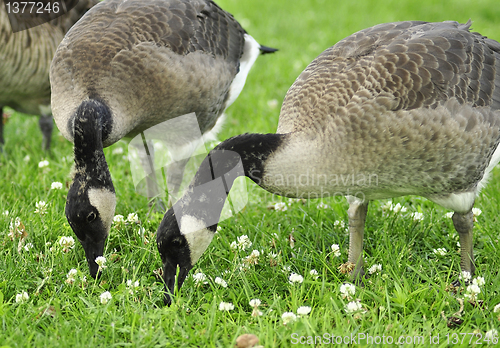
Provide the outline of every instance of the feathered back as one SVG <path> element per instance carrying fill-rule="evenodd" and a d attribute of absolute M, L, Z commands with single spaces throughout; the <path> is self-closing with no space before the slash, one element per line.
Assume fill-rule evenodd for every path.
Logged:
<path fill-rule="evenodd" d="M 308 115 L 328 112 L 332 115 L 344 108 L 356 97 L 374 99 L 385 108 L 391 111 L 421 108 L 434 108 L 455 97 L 461 105 L 465 103 L 475 106 L 489 106 L 493 109 L 500 109 L 500 44 L 477 33 L 470 32 L 471 21 L 465 24 L 453 22 L 432 23 L 410 21 L 382 24 L 358 32 L 342 40 L 316 58 L 298 78 L 288 93 L 283 106 L 283 114 L 287 115 L 280 120 L 280 131 L 286 132 L 291 130 L 293 118 L 304 120 Z M 314 101 L 307 103 L 297 101 L 312 98 L 323 98 L 322 103 L 328 102 L 328 109 L 322 108 Z"/>
<path fill-rule="evenodd" d="M 87 13 L 68 33 L 58 49 L 54 58 L 51 71 L 53 112 L 58 127 L 67 139 L 72 140 L 71 120 L 78 106 L 86 99 L 100 99 L 108 105 L 115 121 L 111 134 L 104 139 L 105 147 L 126 136 L 132 136 L 160 122 L 195 111 L 202 133 L 214 127 L 218 116 L 225 108 L 230 86 L 239 69 L 239 61 L 244 51 L 245 31 L 235 19 L 210 0 L 150 0 L 146 1 L 130 0 L 109 0 L 98 5 Z"/>

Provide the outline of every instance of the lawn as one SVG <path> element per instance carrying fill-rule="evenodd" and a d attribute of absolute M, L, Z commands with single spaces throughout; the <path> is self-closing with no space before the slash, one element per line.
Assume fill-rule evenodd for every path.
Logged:
<path fill-rule="evenodd" d="M 41 151 L 41 135 L 36 118 L 13 114 L 6 125 L 6 144 L 0 159 L 0 176 L 3 180 L 0 196 L 0 347 L 233 347 L 240 334 L 255 334 L 263 347 L 320 346 L 350 343 L 354 346 L 379 346 L 396 345 L 396 340 L 410 347 L 466 347 L 474 344 L 493 345 L 493 330 L 499 330 L 500 311 L 493 310 L 500 301 L 500 251 L 498 245 L 500 198 L 500 170 L 495 170 L 489 185 L 476 200 L 475 247 L 477 286 L 450 292 L 449 285 L 460 276 L 457 235 L 446 210 L 420 197 L 405 197 L 387 201 L 374 202 L 370 205 L 365 232 L 365 257 L 367 268 L 375 266 L 365 288 L 344 286 L 350 279 L 338 269 L 348 259 L 347 202 L 339 197 L 324 200 L 299 201 L 272 196 L 247 180 L 248 202 L 243 210 L 220 223 L 220 229 L 207 251 L 196 265 L 171 307 L 164 307 L 162 299 L 163 284 L 156 274 L 161 265 L 154 237 L 163 214 L 149 214 L 147 199 L 135 192 L 127 156 L 127 144 L 122 142 L 105 149 L 118 197 L 116 213 L 123 216 L 114 223 L 105 250 L 106 263 L 103 276 L 97 281 L 89 276 L 84 254 L 64 216 L 65 199 L 71 179 L 72 147 L 55 129 L 51 154 Z M 473 19 L 473 30 L 500 41 L 500 7 L 497 0 L 412 1 L 252 0 L 219 0 L 218 4 L 235 16 L 251 35 L 264 45 L 279 48 L 277 53 L 260 57 L 250 74 L 243 92 L 227 112 L 227 122 L 219 136 L 220 140 L 245 132 L 272 132 L 276 130 L 281 102 L 296 77 L 322 51 L 353 32 L 379 23 L 412 19 L 430 21 L 456 20 L 462 22 Z M 66 237 L 74 237 L 75 245 Z"/>

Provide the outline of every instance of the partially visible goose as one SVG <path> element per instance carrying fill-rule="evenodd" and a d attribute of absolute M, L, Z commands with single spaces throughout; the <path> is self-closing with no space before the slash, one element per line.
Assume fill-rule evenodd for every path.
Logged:
<path fill-rule="evenodd" d="M 43 136 L 42 148 L 46 150 L 50 149 L 51 135 L 53 127 L 52 115 L 50 109 L 50 91 L 49 74 L 50 64 L 58 45 L 72 25 L 90 8 L 100 1 L 98 0 L 80 0 L 76 6 L 66 14 L 47 23 L 25 30 L 13 33 L 5 8 L 4 4 L 0 4 L 0 119 L 3 114 L 2 109 L 6 106 L 27 114 L 40 115 L 39 123 Z M 0 144 L 4 144 L 3 129 L 3 122 L 0 122 Z"/>
<path fill-rule="evenodd" d="M 469 31 L 471 23 L 461 24 L 454 22 L 432 23 L 408 21 L 378 25 L 353 34 L 325 51 L 311 63 L 297 79 L 285 97 L 276 134 L 244 134 L 222 142 L 205 159 L 186 193 L 166 214 L 157 231 L 157 242 L 163 265 L 164 280 L 169 293 L 173 293 L 177 266 L 179 270 L 178 287 L 182 284 L 188 272 L 206 249 L 212 239 L 224 201 L 236 177 L 245 175 L 269 192 L 289 197 L 323 197 L 333 194 L 350 195 L 348 212 L 350 237 L 349 261 L 356 265 L 352 274 L 357 281 L 363 276 L 362 244 L 365 221 L 369 201 L 408 195 L 419 195 L 454 211 L 453 222 L 460 237 L 461 251 L 461 270 L 473 273 L 473 208 L 475 198 L 485 184 L 491 170 L 500 161 L 500 43 Z M 167 294 L 165 300 L 168 305 L 172 298 Z"/>
<path fill-rule="evenodd" d="M 195 112 L 202 134 L 210 131 L 226 108 L 234 101 L 241 91 L 249 71 L 260 52 L 271 52 L 276 50 L 259 45 L 230 14 L 224 11 L 211 0 L 105 0 L 90 10 L 68 33 L 57 50 L 51 66 L 52 108 L 56 124 L 63 135 L 74 144 L 75 168 L 73 182 L 67 197 L 66 218 L 84 248 L 91 275 L 95 277 L 99 271 L 95 259 L 102 254 L 115 211 L 116 194 L 102 149 L 125 137 L 132 137 L 157 124 L 182 115 Z"/>

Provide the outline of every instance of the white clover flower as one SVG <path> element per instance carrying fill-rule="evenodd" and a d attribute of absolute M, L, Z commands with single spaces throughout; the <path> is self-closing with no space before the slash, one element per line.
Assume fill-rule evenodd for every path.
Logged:
<path fill-rule="evenodd" d="M 485 283 L 484 277 L 476 277 L 472 282 L 473 284 L 478 286 L 479 287 L 484 285 Z"/>
<path fill-rule="evenodd" d="M 384 203 L 381 208 L 382 208 L 383 211 L 387 211 L 388 210 L 392 211 L 393 207 L 392 201 L 387 201 L 389 202 Z"/>
<path fill-rule="evenodd" d="M 317 270 L 313 269 L 308 273 L 316 280 L 317 278 L 318 280 L 319 275 Z"/>
<path fill-rule="evenodd" d="M 493 310 L 494 313 L 500 313 L 500 303 L 496 305 Z"/>
<path fill-rule="evenodd" d="M 195 284 L 208 284 L 207 277 L 204 273 L 200 272 L 197 273 L 192 275 L 193 278 L 195 282 Z"/>
<path fill-rule="evenodd" d="M 438 255 L 439 256 L 445 256 L 447 252 L 448 251 L 444 248 L 439 248 L 437 249 L 433 249 L 434 254 Z"/>
<path fill-rule="evenodd" d="M 472 284 L 468 286 L 467 287 L 466 291 L 471 294 L 474 295 L 481 293 L 481 291 L 478 285 L 476 284 Z"/>
<path fill-rule="evenodd" d="M 76 269 L 72 269 L 68 272 L 67 277 L 67 278 L 65 282 L 69 284 L 73 284 L 76 280 L 75 278 L 77 274 L 77 270 Z"/>
<path fill-rule="evenodd" d="M 321 202 L 317 205 L 317 209 L 327 209 L 331 207 L 327 204 L 323 202 Z"/>
<path fill-rule="evenodd" d="M 380 264 L 375 264 L 368 269 L 368 273 L 371 274 L 378 273 L 382 271 L 382 265 Z"/>
<path fill-rule="evenodd" d="M 24 250 L 27 251 L 28 251 L 34 247 L 32 243 L 28 243 L 24 246 Z"/>
<path fill-rule="evenodd" d="M 49 166 L 49 161 L 47 160 L 43 160 L 39 162 L 38 165 L 39 168 L 43 168 Z"/>
<path fill-rule="evenodd" d="M 8 216 L 9 215 L 9 211 L 7 210 L 6 210 L 1 214 L 4 216 Z"/>
<path fill-rule="evenodd" d="M 251 247 L 252 245 L 252 243 L 246 234 L 241 236 L 237 237 L 237 248 L 241 250 L 244 250 Z"/>
<path fill-rule="evenodd" d="M 127 217 L 127 221 L 131 223 L 136 223 L 136 224 L 140 222 L 140 221 L 137 214 L 135 213 L 129 213 Z"/>
<path fill-rule="evenodd" d="M 481 209 L 477 208 L 472 208 L 472 212 L 474 217 L 476 217 L 480 215 L 481 215 L 482 211 Z"/>
<path fill-rule="evenodd" d="M 353 301 L 351 302 L 350 302 L 346 305 L 345 310 L 348 313 L 353 313 L 362 310 L 362 304 L 358 301 Z"/>
<path fill-rule="evenodd" d="M 397 205 L 392 206 L 392 209 L 391 210 L 396 213 L 400 213 L 399 212 L 403 213 L 407 211 L 407 208 L 403 206 L 402 207 L 400 203 L 395 204 Z"/>
<path fill-rule="evenodd" d="M 341 227 L 339 228 L 344 229 L 346 226 L 344 221 L 343 221 L 338 220 L 334 221 L 334 227 Z"/>
<path fill-rule="evenodd" d="M 454 212 L 449 212 L 445 214 L 445 217 L 448 218 L 452 218 L 454 214 Z"/>
<path fill-rule="evenodd" d="M 304 279 L 303 276 L 300 275 L 295 273 L 293 273 L 289 276 L 289 280 L 290 284 L 297 283 L 302 283 Z"/>
<path fill-rule="evenodd" d="M 476 295 L 477 295 L 482 292 L 477 284 L 472 284 L 466 287 L 466 294 L 464 294 L 464 297 L 472 301 L 473 301 L 476 299 Z"/>
<path fill-rule="evenodd" d="M 256 317 L 264 315 L 263 314 L 262 312 L 258 310 L 258 308 L 261 304 L 261 300 L 259 299 L 252 299 L 249 303 L 252 308 L 253 306 L 252 317 Z"/>
<path fill-rule="evenodd" d="M 470 281 L 471 277 L 471 273 L 467 271 L 462 271 L 459 277 L 459 279 L 464 280 L 466 282 Z"/>
<path fill-rule="evenodd" d="M 219 305 L 219 310 L 222 311 L 229 311 L 234 309 L 234 305 L 230 302 L 221 302 Z"/>
<path fill-rule="evenodd" d="M 29 296 L 27 292 L 25 291 L 21 292 L 23 293 L 16 294 L 16 298 L 15 299 L 16 303 L 23 303 L 29 300 Z"/>
<path fill-rule="evenodd" d="M 108 291 L 104 292 L 100 295 L 100 300 L 101 304 L 107 304 L 112 298 L 112 296 L 110 292 Z"/>
<path fill-rule="evenodd" d="M 219 277 L 216 277 L 214 280 L 215 283 L 225 288 L 227 288 L 228 285 L 226 281 Z"/>
<path fill-rule="evenodd" d="M 62 248 L 63 252 L 69 252 L 73 247 L 74 249 L 75 242 L 73 237 L 69 236 L 61 236 L 58 242 L 59 244 Z"/>
<path fill-rule="evenodd" d="M 311 311 L 311 307 L 307 306 L 302 306 L 297 309 L 297 314 L 303 316 L 308 315 Z"/>
<path fill-rule="evenodd" d="M 98 256 L 95 260 L 96 264 L 98 264 L 99 268 L 99 270 L 103 269 L 107 267 L 105 264 L 107 260 L 106 259 L 104 256 Z"/>
<path fill-rule="evenodd" d="M 269 252 L 268 255 L 270 259 L 277 259 L 279 256 L 279 254 L 277 253 Z"/>
<path fill-rule="evenodd" d="M 25 230 L 20 218 L 16 216 L 15 220 L 11 219 L 9 226 L 9 231 L 8 235 L 12 240 L 16 238 L 16 237 L 20 237 L 24 234 Z"/>
<path fill-rule="evenodd" d="M 282 271 L 285 273 L 287 273 L 291 271 L 291 266 L 287 265 L 284 265 Z"/>
<path fill-rule="evenodd" d="M 239 249 L 238 248 L 238 243 L 235 241 L 234 241 L 230 244 L 230 248 L 233 250 Z"/>
<path fill-rule="evenodd" d="M 24 162 L 29 162 L 31 158 L 30 157 L 29 155 L 26 155 L 23 159 Z"/>
<path fill-rule="evenodd" d="M 295 321 L 297 317 L 296 316 L 293 312 L 286 312 L 282 314 L 282 316 L 283 324 L 286 325 L 291 322 Z"/>
<path fill-rule="evenodd" d="M 113 222 L 116 223 L 121 223 L 125 222 L 124 216 L 119 214 L 118 214 L 113 217 Z"/>
<path fill-rule="evenodd" d="M 139 287 L 139 281 L 137 281 L 133 282 L 133 281 L 129 279 L 128 281 L 127 279 L 126 286 L 129 288 L 134 288 Z"/>
<path fill-rule="evenodd" d="M 133 282 L 134 281 L 130 280 L 131 279 L 127 280 L 126 285 L 129 293 L 132 294 L 134 293 L 134 289 L 139 287 L 139 281 L 137 281 Z"/>
<path fill-rule="evenodd" d="M 40 202 L 36 202 L 35 205 L 36 206 L 35 213 L 38 213 L 42 215 L 45 214 L 48 206 L 48 205 L 49 204 L 44 201 L 38 201 Z"/>
<path fill-rule="evenodd" d="M 260 255 L 260 252 L 257 250 L 253 250 L 250 255 L 245 258 L 245 261 L 249 264 L 253 264 L 257 265 L 258 263 L 258 259 Z"/>
<path fill-rule="evenodd" d="M 254 308 L 255 308 L 261 305 L 261 300 L 259 299 L 252 299 L 251 301 L 250 299 L 249 305 Z"/>
<path fill-rule="evenodd" d="M 339 290 L 342 298 L 350 298 L 353 296 L 354 296 L 356 288 L 355 287 L 353 284 L 345 283 L 341 285 Z"/>
<path fill-rule="evenodd" d="M 286 203 L 282 202 L 277 202 L 279 203 L 275 203 L 272 207 L 274 210 L 279 211 L 285 211 L 287 210 L 287 206 Z"/>
<path fill-rule="evenodd" d="M 52 190 L 59 190 L 63 188 L 63 184 L 60 182 L 52 182 L 51 187 Z"/>
<path fill-rule="evenodd" d="M 418 212 L 414 212 L 410 214 L 410 215 L 414 221 L 421 221 L 425 218 L 424 217 L 423 213 Z"/>
<path fill-rule="evenodd" d="M 333 254 L 336 257 L 340 257 L 341 255 L 340 248 L 338 244 L 332 244 L 331 247 Z"/>

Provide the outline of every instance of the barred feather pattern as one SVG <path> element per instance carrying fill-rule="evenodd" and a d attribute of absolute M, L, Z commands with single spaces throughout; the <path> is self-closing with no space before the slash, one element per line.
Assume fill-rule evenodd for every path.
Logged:
<path fill-rule="evenodd" d="M 9 106 L 19 111 L 31 114 L 40 114 L 40 105 L 45 106 L 50 105 L 50 89 L 49 76 L 50 64 L 57 47 L 70 27 L 91 7 L 99 2 L 98 0 L 80 0 L 77 6 L 66 14 L 50 22 L 17 33 L 13 33 L 5 8 L 4 4 L 0 2 L 0 63 L 0 107 Z"/>

